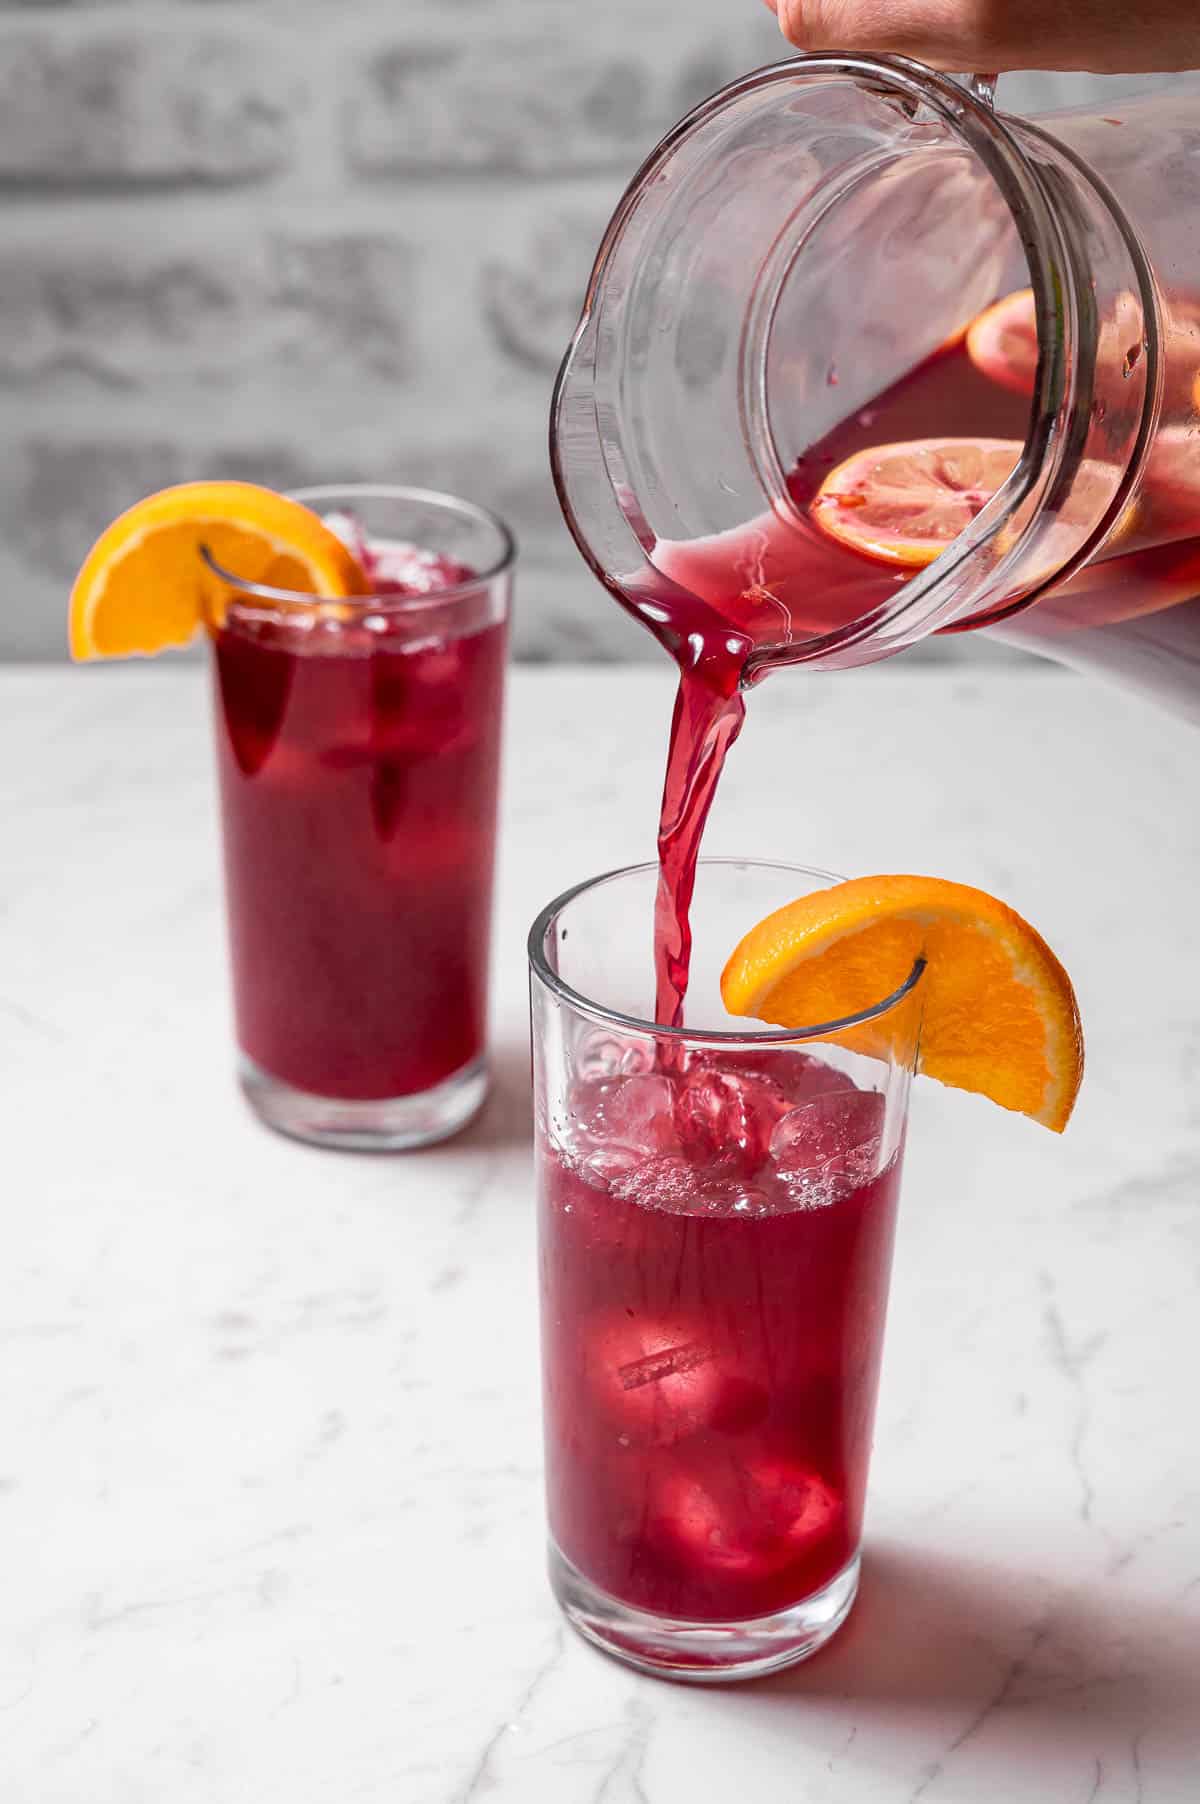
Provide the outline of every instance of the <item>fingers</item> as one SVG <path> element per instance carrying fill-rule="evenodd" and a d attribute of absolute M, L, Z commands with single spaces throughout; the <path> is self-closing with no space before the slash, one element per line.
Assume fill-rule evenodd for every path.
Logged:
<path fill-rule="evenodd" d="M 969 68 L 978 51 L 981 20 L 975 0 L 894 0 L 777 0 L 776 8 L 784 35 L 798 47 L 811 50 L 884 51 L 907 55 L 946 68 Z"/>
<path fill-rule="evenodd" d="M 949 70 L 1041 68 L 1125 72 L 1190 68 L 1200 64 L 1200 12 L 1192 0 L 1143 0 L 1134 25 L 1129 12 L 1106 0 L 910 0 L 766 0 L 777 13 L 783 34 L 797 47 L 808 50 L 881 51 L 903 54 Z"/>

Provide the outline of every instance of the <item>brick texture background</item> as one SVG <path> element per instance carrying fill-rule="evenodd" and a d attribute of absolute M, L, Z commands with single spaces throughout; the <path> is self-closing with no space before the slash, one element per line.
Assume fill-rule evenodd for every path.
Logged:
<path fill-rule="evenodd" d="M 583 570 L 559 518 L 545 464 L 546 419 L 551 378 L 571 332 L 594 247 L 623 185 L 654 140 L 687 107 L 739 72 L 781 54 L 774 20 L 751 0 L 381 0 L 0 0 L 0 658 L 61 657 L 65 590 L 92 535 L 122 507 L 163 482 L 219 473 L 281 484 L 363 478 L 407 480 L 456 489 L 495 506 L 514 522 L 523 549 L 516 650 L 529 659 L 659 655 Z M 1004 98 L 1032 110 L 1083 94 L 1078 81 L 1032 76 Z"/>

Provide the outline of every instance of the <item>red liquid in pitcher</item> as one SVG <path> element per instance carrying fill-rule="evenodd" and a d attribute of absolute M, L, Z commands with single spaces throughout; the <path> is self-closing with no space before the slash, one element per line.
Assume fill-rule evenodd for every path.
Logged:
<path fill-rule="evenodd" d="M 562 1554 L 596 1586 L 636 1608 L 699 1621 L 739 1620 L 783 1610 L 822 1588 L 848 1564 L 859 1544 L 900 1177 L 898 1157 L 877 1174 L 884 1101 L 803 1052 L 767 1052 L 735 1058 L 692 1053 L 685 1067 L 580 1081 L 568 1104 L 568 1127 L 541 1156 L 541 1263 L 548 1502 L 552 1535 Z"/>
<path fill-rule="evenodd" d="M 622 591 L 626 604 L 661 641 L 680 665 L 681 683 L 672 730 L 660 834 L 661 885 L 656 934 L 658 1020 L 677 1025 L 683 1017 L 690 943 L 687 915 L 702 831 L 726 752 L 740 729 L 743 707 L 738 685 L 754 649 L 827 632 L 869 613 L 913 576 L 837 541 L 805 516 L 827 474 L 856 453 L 889 444 L 940 437 L 1024 441 L 1030 402 L 977 370 L 961 343 L 932 356 L 813 445 L 789 475 L 788 488 L 801 516 L 786 523 L 767 516 L 726 533 L 689 542 L 660 542 L 653 553 L 657 574 Z M 1195 710 L 1200 703 L 1200 457 L 1187 436 L 1167 433 L 1153 452 L 1131 527 L 1109 555 L 1003 626 L 1005 638 L 1060 658 L 1107 666 Z"/>
<path fill-rule="evenodd" d="M 237 1030 L 241 1049 L 260 1069 L 300 1090 L 331 1099 L 370 1100 L 419 1094 L 479 1059 L 484 1048 L 505 630 L 503 623 L 421 636 L 400 610 L 306 629 L 285 617 L 243 617 L 235 607 L 215 637 L 216 721 Z M 472 573 L 414 548 L 392 548 L 387 558 L 359 546 L 378 594 L 422 596 L 469 578 Z"/>

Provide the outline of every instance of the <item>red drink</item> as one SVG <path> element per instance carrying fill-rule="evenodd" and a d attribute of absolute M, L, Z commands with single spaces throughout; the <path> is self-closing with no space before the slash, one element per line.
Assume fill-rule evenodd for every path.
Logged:
<path fill-rule="evenodd" d="M 235 602 L 215 639 L 216 720 L 237 1028 L 241 1051 L 260 1075 L 292 1091 L 349 1105 L 418 1098 L 479 1065 L 484 1054 L 505 634 L 503 612 L 465 566 L 404 547 L 365 557 L 379 601 L 338 610 L 289 612 Z M 413 611 L 388 603 L 425 597 Z"/>
<path fill-rule="evenodd" d="M 547 1478 L 551 1531 L 558 1549 L 589 1584 L 634 1609 L 697 1622 L 735 1622 L 785 1611 L 820 1591 L 852 1563 L 859 1545 L 899 1184 L 899 1154 L 879 1168 L 884 1099 L 800 1050 L 692 1056 L 686 1070 L 581 1081 L 571 1097 L 572 1141 L 543 1150 L 541 1224 Z"/>

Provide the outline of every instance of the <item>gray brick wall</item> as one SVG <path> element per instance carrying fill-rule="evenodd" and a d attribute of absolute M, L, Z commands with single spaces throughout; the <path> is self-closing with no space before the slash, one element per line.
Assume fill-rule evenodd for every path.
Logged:
<path fill-rule="evenodd" d="M 584 574 L 559 519 L 546 471 L 545 430 L 550 381 L 573 324 L 593 249 L 622 185 L 656 137 L 695 99 L 781 50 L 773 20 L 754 0 L 612 0 L 591 9 L 538 0 L 0 0 L 0 657 L 62 656 L 65 590 L 92 535 L 125 504 L 168 481 L 222 473 L 279 484 L 372 477 L 445 485 L 496 506 L 515 523 L 524 549 L 516 648 L 526 658 L 654 656 L 651 643 Z"/>

